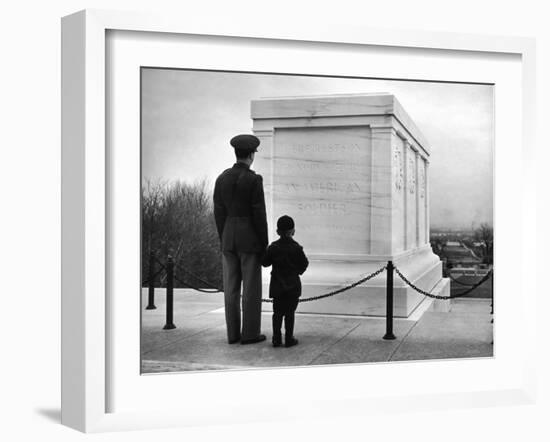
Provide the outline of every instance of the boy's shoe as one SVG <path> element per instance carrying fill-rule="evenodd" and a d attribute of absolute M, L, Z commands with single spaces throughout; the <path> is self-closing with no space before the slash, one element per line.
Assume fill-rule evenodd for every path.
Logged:
<path fill-rule="evenodd" d="M 282 339 L 280 338 L 276 339 L 278 338 L 273 337 L 272 339 L 272 343 L 273 347 L 280 347 L 282 344 Z"/>
<path fill-rule="evenodd" d="M 291 338 L 289 338 L 285 339 L 285 347 L 290 347 L 294 346 L 298 344 L 298 340 L 293 337 Z"/>

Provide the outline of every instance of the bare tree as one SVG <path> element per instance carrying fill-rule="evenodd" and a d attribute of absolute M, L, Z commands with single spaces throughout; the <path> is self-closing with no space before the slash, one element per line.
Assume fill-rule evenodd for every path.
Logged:
<path fill-rule="evenodd" d="M 151 251 L 162 261 L 170 254 L 178 266 L 182 267 L 200 278 L 221 287 L 222 280 L 221 261 L 218 238 L 213 215 L 212 201 L 207 180 L 203 180 L 191 184 L 179 181 L 169 183 L 165 182 L 147 182 L 142 188 L 142 275 L 147 275 Z M 189 285 L 197 285 L 199 281 L 187 275 Z"/>
<path fill-rule="evenodd" d="M 475 231 L 474 235 L 476 240 L 482 243 L 483 257 L 483 263 L 488 264 L 493 264 L 493 227 L 486 223 L 482 223 Z"/>

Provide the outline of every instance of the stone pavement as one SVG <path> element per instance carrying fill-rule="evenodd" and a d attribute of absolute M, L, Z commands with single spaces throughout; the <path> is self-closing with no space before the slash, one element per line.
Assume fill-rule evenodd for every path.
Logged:
<path fill-rule="evenodd" d="M 156 289 L 155 298 L 156 310 L 142 310 L 141 352 L 143 373 L 153 373 L 173 371 L 205 370 L 357 363 L 434 359 L 491 357 L 493 353 L 492 339 L 493 331 L 490 312 L 490 299 L 453 299 L 450 312 L 433 312 L 427 299 L 409 319 L 394 319 L 394 333 L 398 339 L 391 341 L 381 339 L 385 332 L 385 318 L 335 315 L 300 314 L 298 309 L 295 328 L 295 334 L 300 344 L 291 348 L 272 348 L 271 343 L 271 312 L 265 311 L 262 317 L 262 332 L 268 337 L 265 342 L 251 345 L 227 344 L 226 338 L 223 305 L 223 293 L 207 294 L 185 289 L 174 289 L 174 322 L 177 328 L 173 330 L 162 330 L 165 320 L 165 289 Z M 142 306 L 147 305 L 147 289 L 142 290 Z"/>

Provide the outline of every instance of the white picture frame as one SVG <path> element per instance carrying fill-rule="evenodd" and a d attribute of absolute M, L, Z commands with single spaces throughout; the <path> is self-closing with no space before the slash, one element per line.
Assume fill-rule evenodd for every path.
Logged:
<path fill-rule="evenodd" d="M 521 307 L 536 302 L 536 280 L 527 277 L 527 257 L 535 243 L 535 176 L 529 172 L 534 160 L 535 47 L 533 39 L 456 34 L 382 30 L 340 26 L 310 25 L 306 27 L 250 21 L 221 23 L 189 17 L 167 17 L 148 14 L 92 10 L 86 10 L 63 18 L 62 25 L 62 423 L 83 432 L 91 432 L 192 425 L 207 425 L 210 419 L 234 421 L 229 414 L 224 416 L 223 403 L 217 409 L 198 406 L 191 410 L 185 408 L 168 410 L 153 407 L 149 410 L 109 412 L 109 393 L 113 387 L 108 374 L 112 360 L 108 339 L 111 316 L 107 295 L 108 279 L 107 243 L 111 240 L 107 222 L 111 201 L 107 179 L 107 137 L 106 130 L 108 85 L 106 79 L 106 34 L 110 31 L 161 33 L 165 35 L 203 35 L 225 38 L 268 39 L 274 41 L 339 44 L 343 49 L 348 45 L 368 45 L 382 51 L 386 48 L 399 48 L 403 51 L 419 49 L 456 53 L 470 52 L 482 60 L 484 54 L 507 54 L 521 58 L 521 184 L 517 191 L 521 201 L 518 221 L 521 228 L 519 235 L 520 275 L 516 281 L 521 293 Z M 424 408 L 450 408 L 495 405 L 502 403 L 532 403 L 535 391 L 534 343 L 535 324 L 518 314 L 525 352 L 517 356 L 522 369 L 505 385 L 484 389 L 478 386 L 468 392 L 430 391 L 425 394 L 369 396 L 360 390 L 354 395 L 311 396 L 310 407 L 302 412 L 311 417 L 334 415 L 337 402 L 337 415 L 367 414 L 375 410 L 391 411 Z M 242 422 L 270 419 L 284 419 L 293 415 L 292 409 L 273 412 L 263 408 L 238 419 Z M 342 367 L 323 368 L 325 376 L 333 376 L 346 369 L 346 376 L 360 377 L 362 367 L 356 366 L 349 369 Z M 224 377 L 233 376 L 238 380 L 239 374 L 211 373 L 208 380 L 218 385 Z M 422 365 L 409 365 L 403 369 L 415 373 L 422 370 Z M 201 382 L 199 375 L 193 375 L 196 382 Z M 498 242 L 494 252 L 499 255 Z"/>

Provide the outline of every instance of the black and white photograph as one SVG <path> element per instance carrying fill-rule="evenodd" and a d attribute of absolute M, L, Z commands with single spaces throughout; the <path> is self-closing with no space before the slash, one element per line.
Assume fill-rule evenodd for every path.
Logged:
<path fill-rule="evenodd" d="M 546 286 L 550 240 L 547 180 L 550 158 L 546 130 L 550 115 L 550 26 L 545 2 L 395 0 L 391 2 L 286 0 L 268 3 L 246 0 L 157 1 L 101 0 L 44 2 L 26 0 L 4 3 L 0 17 L 5 66 L 2 70 L 2 294 L 2 441 L 82 441 L 147 442 L 158 439 L 206 442 L 352 441 L 361 440 L 443 442 L 509 441 L 547 442 L 550 407 L 549 297 Z"/>
<path fill-rule="evenodd" d="M 181 372 L 493 357 L 493 276 L 494 88 L 493 84 L 420 81 L 141 67 L 141 374 Z"/>

